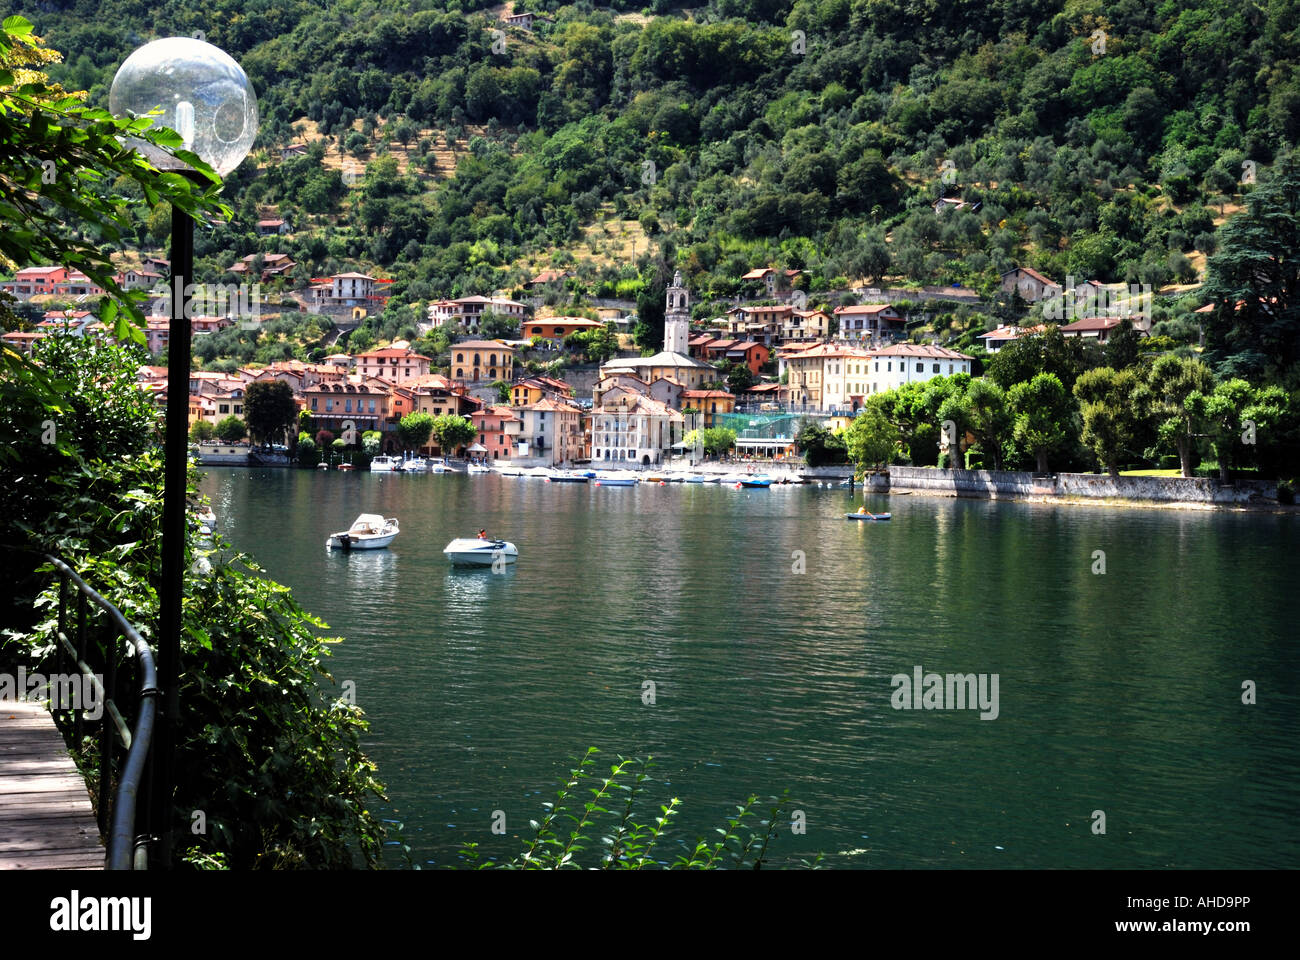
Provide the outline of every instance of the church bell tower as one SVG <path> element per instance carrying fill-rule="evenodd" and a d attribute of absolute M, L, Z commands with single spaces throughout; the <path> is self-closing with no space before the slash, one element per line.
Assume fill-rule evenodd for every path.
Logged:
<path fill-rule="evenodd" d="M 671 284 L 667 289 L 664 325 L 664 351 L 688 356 L 689 320 L 689 295 L 683 283 L 680 271 L 676 271 Z"/>

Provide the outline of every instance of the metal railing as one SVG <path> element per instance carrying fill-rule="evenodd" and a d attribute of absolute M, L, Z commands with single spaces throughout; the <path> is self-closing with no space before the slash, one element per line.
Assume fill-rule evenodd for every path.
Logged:
<path fill-rule="evenodd" d="M 159 692 L 153 652 L 136 629 L 113 604 L 100 595 L 63 561 L 46 553 L 45 558 L 60 575 L 57 630 L 59 663 L 70 657 L 79 672 L 93 686 L 102 707 L 100 736 L 98 797 L 96 811 L 101 834 L 108 834 L 105 868 L 109 870 L 144 869 L 152 830 L 139 830 L 138 801 L 144 779 L 151 766 L 151 752 Z M 134 658 L 139 681 L 134 731 L 127 726 L 115 694 L 118 687 L 116 641 L 119 636 L 126 639 Z M 102 650 L 104 665 L 103 681 L 88 662 L 88 602 L 96 605 L 107 615 L 109 627 Z M 81 743 L 86 697 L 80 697 L 74 709 L 74 740 Z M 125 761 L 117 773 L 117 786 L 110 803 L 110 791 L 115 769 L 115 737 L 126 751 Z M 76 589 L 75 639 L 69 636 L 68 583 Z"/>

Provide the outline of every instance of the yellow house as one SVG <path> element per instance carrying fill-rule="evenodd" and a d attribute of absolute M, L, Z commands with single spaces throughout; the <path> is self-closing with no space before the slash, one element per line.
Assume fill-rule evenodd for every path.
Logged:
<path fill-rule="evenodd" d="M 734 412 L 735 396 L 727 391 L 719 390 L 687 390 L 681 394 L 681 407 L 684 412 L 689 409 L 697 410 L 704 418 L 704 429 L 715 427 L 717 415 Z"/>
<path fill-rule="evenodd" d="M 537 403 L 547 397 L 562 399 L 571 398 L 574 394 L 573 387 L 561 380 L 539 375 L 534 377 L 529 377 L 516 383 L 511 386 L 511 406 L 525 406 Z"/>
<path fill-rule="evenodd" d="M 451 345 L 451 360 L 450 369 L 452 378 L 469 384 L 513 379 L 514 352 L 510 347 L 499 341 L 471 340 Z"/>

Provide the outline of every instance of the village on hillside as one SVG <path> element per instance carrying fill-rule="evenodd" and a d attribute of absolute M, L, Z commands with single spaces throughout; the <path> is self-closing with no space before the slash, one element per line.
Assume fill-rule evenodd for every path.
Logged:
<path fill-rule="evenodd" d="M 250 383 L 276 380 L 290 386 L 304 425 L 320 445 L 377 431 L 382 452 L 516 461 L 525 466 L 560 466 L 595 461 L 650 467 L 680 454 L 691 429 L 731 428 L 738 456 L 785 459 L 797 456 L 797 426 L 811 422 L 833 431 L 845 428 L 869 396 L 941 375 L 979 374 L 980 358 L 913 335 L 916 323 L 875 289 L 860 287 L 839 306 L 815 306 L 795 283 L 801 271 L 758 266 L 740 277 L 752 294 L 711 319 L 691 321 L 691 294 L 678 271 L 666 293 L 662 350 L 646 357 L 630 346 L 635 304 L 605 301 L 593 311 L 599 318 L 558 315 L 536 298 L 524 303 L 501 294 L 432 301 L 423 330 L 455 331 L 443 365 L 402 339 L 369 349 L 328 353 L 317 362 L 292 359 L 242 365 L 230 372 L 191 370 L 189 416 L 192 437 L 213 438 L 219 424 L 242 417 L 244 392 Z M 1125 322 L 1144 335 L 1151 326 L 1150 295 L 1091 282 L 1064 286 L 1021 266 L 1003 275 L 1001 292 L 1065 321 L 1061 333 L 1103 344 Z M 108 330 L 91 309 L 105 291 L 83 274 L 62 266 L 22 268 L 0 288 L 20 301 L 51 304 L 32 330 L 4 333 L 3 342 L 25 355 L 45 335 L 108 336 Z M 292 294 L 296 312 L 345 331 L 386 304 L 388 280 L 352 270 L 317 279 Z M 114 277 L 123 289 L 158 292 L 144 330 L 145 348 L 155 362 L 140 366 L 140 382 L 164 409 L 167 397 L 167 260 L 144 256 L 139 267 L 124 269 Z M 225 314 L 191 316 L 194 340 L 234 326 L 258 327 L 259 286 L 296 266 L 286 254 L 247 256 L 229 269 L 236 278 L 256 276 L 259 283 L 232 285 L 237 295 L 219 302 Z M 441 450 L 436 438 L 411 451 L 397 432 L 403 417 L 417 413 L 465 418 L 478 438 L 455 449 Z M 617 346 L 602 363 L 573 363 L 560 377 L 524 357 L 562 355 L 574 346 L 573 336 L 605 332 Z M 1044 328 L 999 323 L 976 338 L 988 357 L 1019 336 Z M 531 278 L 534 292 L 566 279 L 568 272 L 549 268 Z M 972 292 L 957 288 L 928 292 L 930 298 L 979 302 Z M 504 324 L 515 335 L 490 337 L 482 331 Z"/>

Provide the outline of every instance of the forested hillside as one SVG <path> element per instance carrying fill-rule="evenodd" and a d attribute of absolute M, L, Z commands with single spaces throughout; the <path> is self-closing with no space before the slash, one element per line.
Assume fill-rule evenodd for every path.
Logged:
<path fill-rule="evenodd" d="M 287 251 L 299 264 L 299 279 L 358 264 L 395 278 L 390 320 L 409 321 L 418 300 L 515 288 L 540 266 L 570 265 L 595 296 L 655 294 L 669 265 L 681 265 L 701 304 L 737 293 L 745 270 L 768 264 L 806 269 L 812 290 L 868 277 L 993 288 L 1000 272 L 1022 263 L 1055 277 L 1164 284 L 1196 281 L 1216 243 L 1216 229 L 1296 140 L 1300 126 L 1300 2 L 992 0 L 721 0 L 700 8 L 517 4 L 552 16 L 526 32 L 498 21 L 502 8 L 455 0 L 341 0 L 334 2 L 82 0 L 16 4 L 65 60 L 50 76 L 103 104 L 117 64 L 137 45 L 156 36 L 199 32 L 240 59 L 259 92 L 262 118 L 258 153 L 228 180 L 238 220 L 199 239 L 200 264 L 213 273 L 256 251 Z M 168 226 L 164 211 L 145 212 L 138 232 L 142 246 L 162 246 Z M 294 225 L 289 238 L 257 238 L 252 225 L 271 208 Z M 969 201 L 937 216 L 931 205 L 944 196 Z M 281 160 L 280 147 L 314 143 L 305 156 Z"/>

